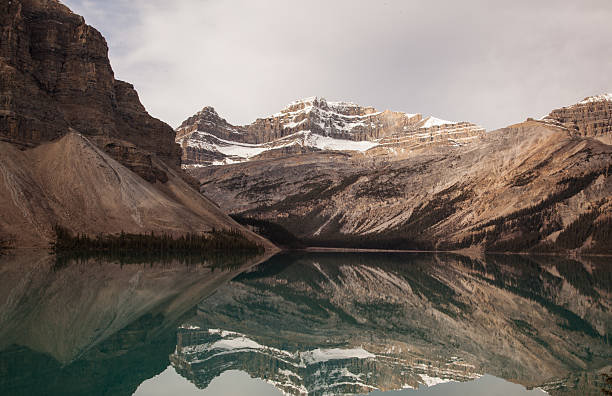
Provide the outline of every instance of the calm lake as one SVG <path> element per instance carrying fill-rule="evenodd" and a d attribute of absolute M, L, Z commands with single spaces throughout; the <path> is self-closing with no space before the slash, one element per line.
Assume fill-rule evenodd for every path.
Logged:
<path fill-rule="evenodd" d="M 382 253 L 286 253 L 267 258 L 202 259 L 181 257 L 57 258 L 43 252 L 29 252 L 0 257 L 0 395 L 347 395 L 602 395 L 603 374 L 612 371 L 612 261 L 608 258 L 571 259 L 547 256 L 490 255 L 472 258 L 450 254 Z"/>

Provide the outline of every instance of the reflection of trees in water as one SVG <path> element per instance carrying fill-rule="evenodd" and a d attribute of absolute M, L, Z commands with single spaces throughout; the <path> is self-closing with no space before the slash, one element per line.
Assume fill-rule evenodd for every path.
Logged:
<path fill-rule="evenodd" d="M 259 253 L 255 252 L 236 250 L 238 251 L 212 251 L 192 252 L 188 251 L 172 252 L 142 251 L 83 251 L 63 252 L 55 255 L 54 269 L 57 270 L 65 267 L 73 263 L 84 264 L 82 263 L 99 264 L 114 262 L 122 265 L 139 264 L 146 264 L 152 266 L 163 265 L 172 265 L 201 266 L 210 267 L 212 271 L 217 270 L 234 270 L 244 265 L 245 262 L 257 257 Z"/>
<path fill-rule="evenodd" d="M 211 328 L 237 327 L 260 343 L 291 351 L 346 347 L 346 341 L 363 342 L 364 348 L 379 354 L 391 345 L 415 346 L 410 355 L 400 356 L 406 360 L 445 364 L 444 356 L 460 356 L 476 366 L 476 370 L 519 381 L 527 375 L 537 377 L 538 362 L 542 359 L 542 371 L 557 377 L 569 391 L 551 390 L 551 394 L 580 394 L 584 388 L 600 394 L 602 377 L 590 370 L 610 356 L 609 328 L 605 324 L 612 281 L 612 267 L 606 258 L 589 258 L 586 262 L 549 256 L 520 256 L 492 255 L 477 259 L 451 254 L 424 254 L 296 253 L 280 255 L 240 275 L 213 298 L 207 299 L 198 308 L 199 315 L 208 315 Z M 64 394 L 75 393 L 128 395 L 144 380 L 163 371 L 176 344 L 176 327 L 194 314 L 193 307 L 199 297 L 179 318 L 161 310 L 144 310 L 87 350 L 70 363 L 63 365 L 49 355 L 21 346 L 10 346 L 0 353 L 0 389 L 16 389 L 10 394 Z M 147 253 L 110 255 L 100 252 L 46 258 L 55 264 L 43 284 L 56 294 L 67 279 L 77 290 L 79 279 L 90 278 L 89 289 L 106 277 L 96 277 L 104 270 L 104 263 L 109 261 L 127 265 L 109 279 L 114 282 L 129 280 L 136 272 L 155 274 L 157 269 L 178 268 L 185 282 L 199 271 L 190 271 L 206 265 L 220 270 L 213 275 L 228 274 L 246 264 L 240 255 L 216 254 L 212 257 L 195 254 L 168 255 Z M 390 360 L 377 362 L 354 360 L 348 366 L 337 363 L 328 374 L 332 378 L 346 366 L 355 372 L 377 372 L 380 381 L 401 381 Z M 234 360 L 228 353 L 216 363 L 249 367 L 263 376 L 270 374 L 266 365 L 280 365 L 280 361 L 254 357 L 252 352 Z M 530 312 L 508 311 L 487 301 L 509 295 L 512 301 L 528 302 L 535 315 L 544 317 L 549 322 L 533 322 Z M 514 361 L 489 342 L 497 337 L 514 337 L 517 347 L 532 353 Z M 344 282 L 356 282 L 361 279 L 363 289 L 349 288 L 335 296 L 329 286 L 332 281 L 341 288 Z M 575 372 L 588 369 L 592 376 L 556 374 L 560 367 Z M 462 286 L 476 284 L 486 298 L 482 301 Z M 390 274 L 404 286 L 391 290 L 391 283 L 384 283 L 385 274 Z M 222 300 L 220 294 L 241 295 L 239 304 Z M 576 291 L 571 304 L 563 294 L 569 284 Z M 477 330 L 488 320 L 494 321 L 498 326 Z M 370 291 L 375 298 L 351 293 L 356 290 Z M 148 287 L 160 294 L 159 283 L 151 283 Z M 67 331 L 58 336 L 68 338 L 79 336 Z M 579 376 L 581 388 L 570 388 Z M 382 275 L 377 282 L 363 276 Z M 575 306 L 586 307 L 587 314 L 576 311 Z M 605 332 L 593 317 L 603 319 Z M 164 307 L 176 304 L 172 299 L 162 303 Z M 193 280 L 201 283 L 213 274 Z M 219 372 L 221 367 L 214 366 L 208 372 Z M 409 301 L 423 304 L 405 305 Z"/>

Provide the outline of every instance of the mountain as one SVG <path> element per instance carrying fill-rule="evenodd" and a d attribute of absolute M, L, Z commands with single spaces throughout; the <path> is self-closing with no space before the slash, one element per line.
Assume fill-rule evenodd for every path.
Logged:
<path fill-rule="evenodd" d="M 460 140 L 454 134 L 460 124 L 430 125 L 419 116 L 400 115 L 359 108 L 356 115 L 398 120 L 397 125 L 410 124 L 406 133 L 393 128 L 378 130 L 378 135 L 367 135 L 365 126 L 354 127 L 344 136 L 339 129 L 340 121 L 333 117 L 328 135 L 317 135 L 316 139 L 334 139 L 351 144 L 365 143 L 376 145 L 361 151 L 337 147 L 333 150 L 315 150 L 312 146 L 295 144 L 300 150 L 266 150 L 244 162 L 220 166 L 201 166 L 211 163 L 210 153 L 219 153 L 224 149 L 214 145 L 191 151 L 206 159 L 194 164 L 187 159 L 185 167 L 202 182 L 201 191 L 243 222 L 271 236 L 269 229 L 282 227 L 305 245 L 413 249 L 474 249 L 492 251 L 563 251 L 611 253 L 612 203 L 612 148 L 609 144 L 611 94 L 586 99 L 576 105 L 553 111 L 541 120 L 529 120 L 487 133 L 470 125 Z M 293 135 L 280 129 L 284 136 L 250 132 L 255 124 L 278 125 L 260 120 L 247 128 L 237 129 L 235 134 L 252 145 L 263 145 L 257 138 L 277 142 Z M 191 121 L 192 135 L 212 137 L 220 124 L 208 120 L 199 127 Z M 293 105 L 268 120 L 285 118 L 309 108 L 308 113 L 318 113 L 313 106 Z M 227 151 L 214 160 L 224 164 L 233 161 Z M 177 136 L 182 145 L 197 143 L 179 132 Z M 229 132 L 221 138 L 230 147 L 237 147 Z M 301 115 L 307 124 L 314 117 Z M 398 143 L 386 143 L 397 138 Z"/>
<path fill-rule="evenodd" d="M 115 160 L 84 136 L 77 133 L 71 133 L 53 141 L 22 151 L 10 143 L 0 142 L 2 186 L 0 190 L 0 229 L 3 233 L 14 235 L 18 246 L 43 246 L 53 237 L 52 226 L 57 224 L 92 235 L 102 232 L 118 232 L 139 233 L 152 231 L 178 234 L 208 230 L 212 228 L 240 228 L 215 205 L 187 184 L 179 175 L 180 171 L 153 157 L 152 162 L 165 176 L 165 183 L 150 183 Z"/>
<path fill-rule="evenodd" d="M 59 138 L 73 129 L 88 137 L 109 154 L 150 181 L 163 180 L 162 176 L 151 163 L 151 154 L 177 169 L 180 164 L 180 150 L 174 143 L 174 133 L 168 125 L 148 115 L 131 84 L 115 79 L 108 57 L 108 48 L 105 40 L 99 32 L 85 23 L 83 17 L 74 14 L 57 0 L 16 0 L 1 2 L 2 43 L 0 50 L 0 65 L 2 72 L 0 87 L 3 99 L 1 103 L 0 135 L 3 140 L 25 147 L 30 147 Z"/>
<path fill-rule="evenodd" d="M 215 205 L 191 187 L 198 184 L 181 170 L 181 148 L 174 142 L 175 132 L 171 127 L 146 113 L 132 85 L 115 79 L 107 54 L 108 48 L 102 35 L 57 0 L 12 0 L 0 2 L 0 180 L 0 240 L 11 238 L 20 246 L 46 246 L 53 235 L 51 226 L 58 224 L 76 231 L 94 234 L 124 231 L 138 233 L 156 231 L 173 233 L 196 232 L 218 229 L 242 228 Z M 248 237 L 270 247 L 262 238 L 243 229 Z"/>
<path fill-rule="evenodd" d="M 370 154 L 401 154 L 424 148 L 433 143 L 460 146 L 483 134 L 483 128 L 471 123 L 446 121 L 434 117 L 388 111 L 378 111 L 371 107 L 364 107 L 348 102 L 332 102 L 323 98 L 313 97 L 291 103 L 278 113 L 245 126 L 233 126 L 219 116 L 213 107 L 206 107 L 182 123 L 177 129 L 177 141 L 183 149 L 183 161 L 187 168 L 224 164 L 325 150 L 360 152 Z"/>

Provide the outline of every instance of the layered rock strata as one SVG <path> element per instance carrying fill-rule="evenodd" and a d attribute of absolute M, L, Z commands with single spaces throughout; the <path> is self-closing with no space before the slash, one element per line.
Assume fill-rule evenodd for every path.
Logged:
<path fill-rule="evenodd" d="M 559 109 L 553 110 L 550 114 L 543 118 L 544 121 L 550 121 L 555 122 L 567 128 L 575 134 L 579 136 L 585 136 L 597 138 L 608 144 L 612 144 L 612 94 L 604 94 L 588 97 L 576 104 Z"/>

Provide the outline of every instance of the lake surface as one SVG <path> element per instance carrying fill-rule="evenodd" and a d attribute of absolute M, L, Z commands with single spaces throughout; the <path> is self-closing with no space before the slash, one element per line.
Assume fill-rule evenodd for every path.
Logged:
<path fill-rule="evenodd" d="M 0 395 L 331 395 L 358 394 L 383 395 L 575 395 L 600 395 L 605 385 L 601 374 L 612 369 L 612 261 L 608 258 L 569 259 L 545 256 L 516 256 L 496 255 L 474 258 L 448 254 L 379 253 L 284 253 L 265 260 L 260 258 L 205 261 L 181 257 L 127 259 L 98 257 L 60 260 L 45 253 L 30 252 L 0 258 Z"/>

